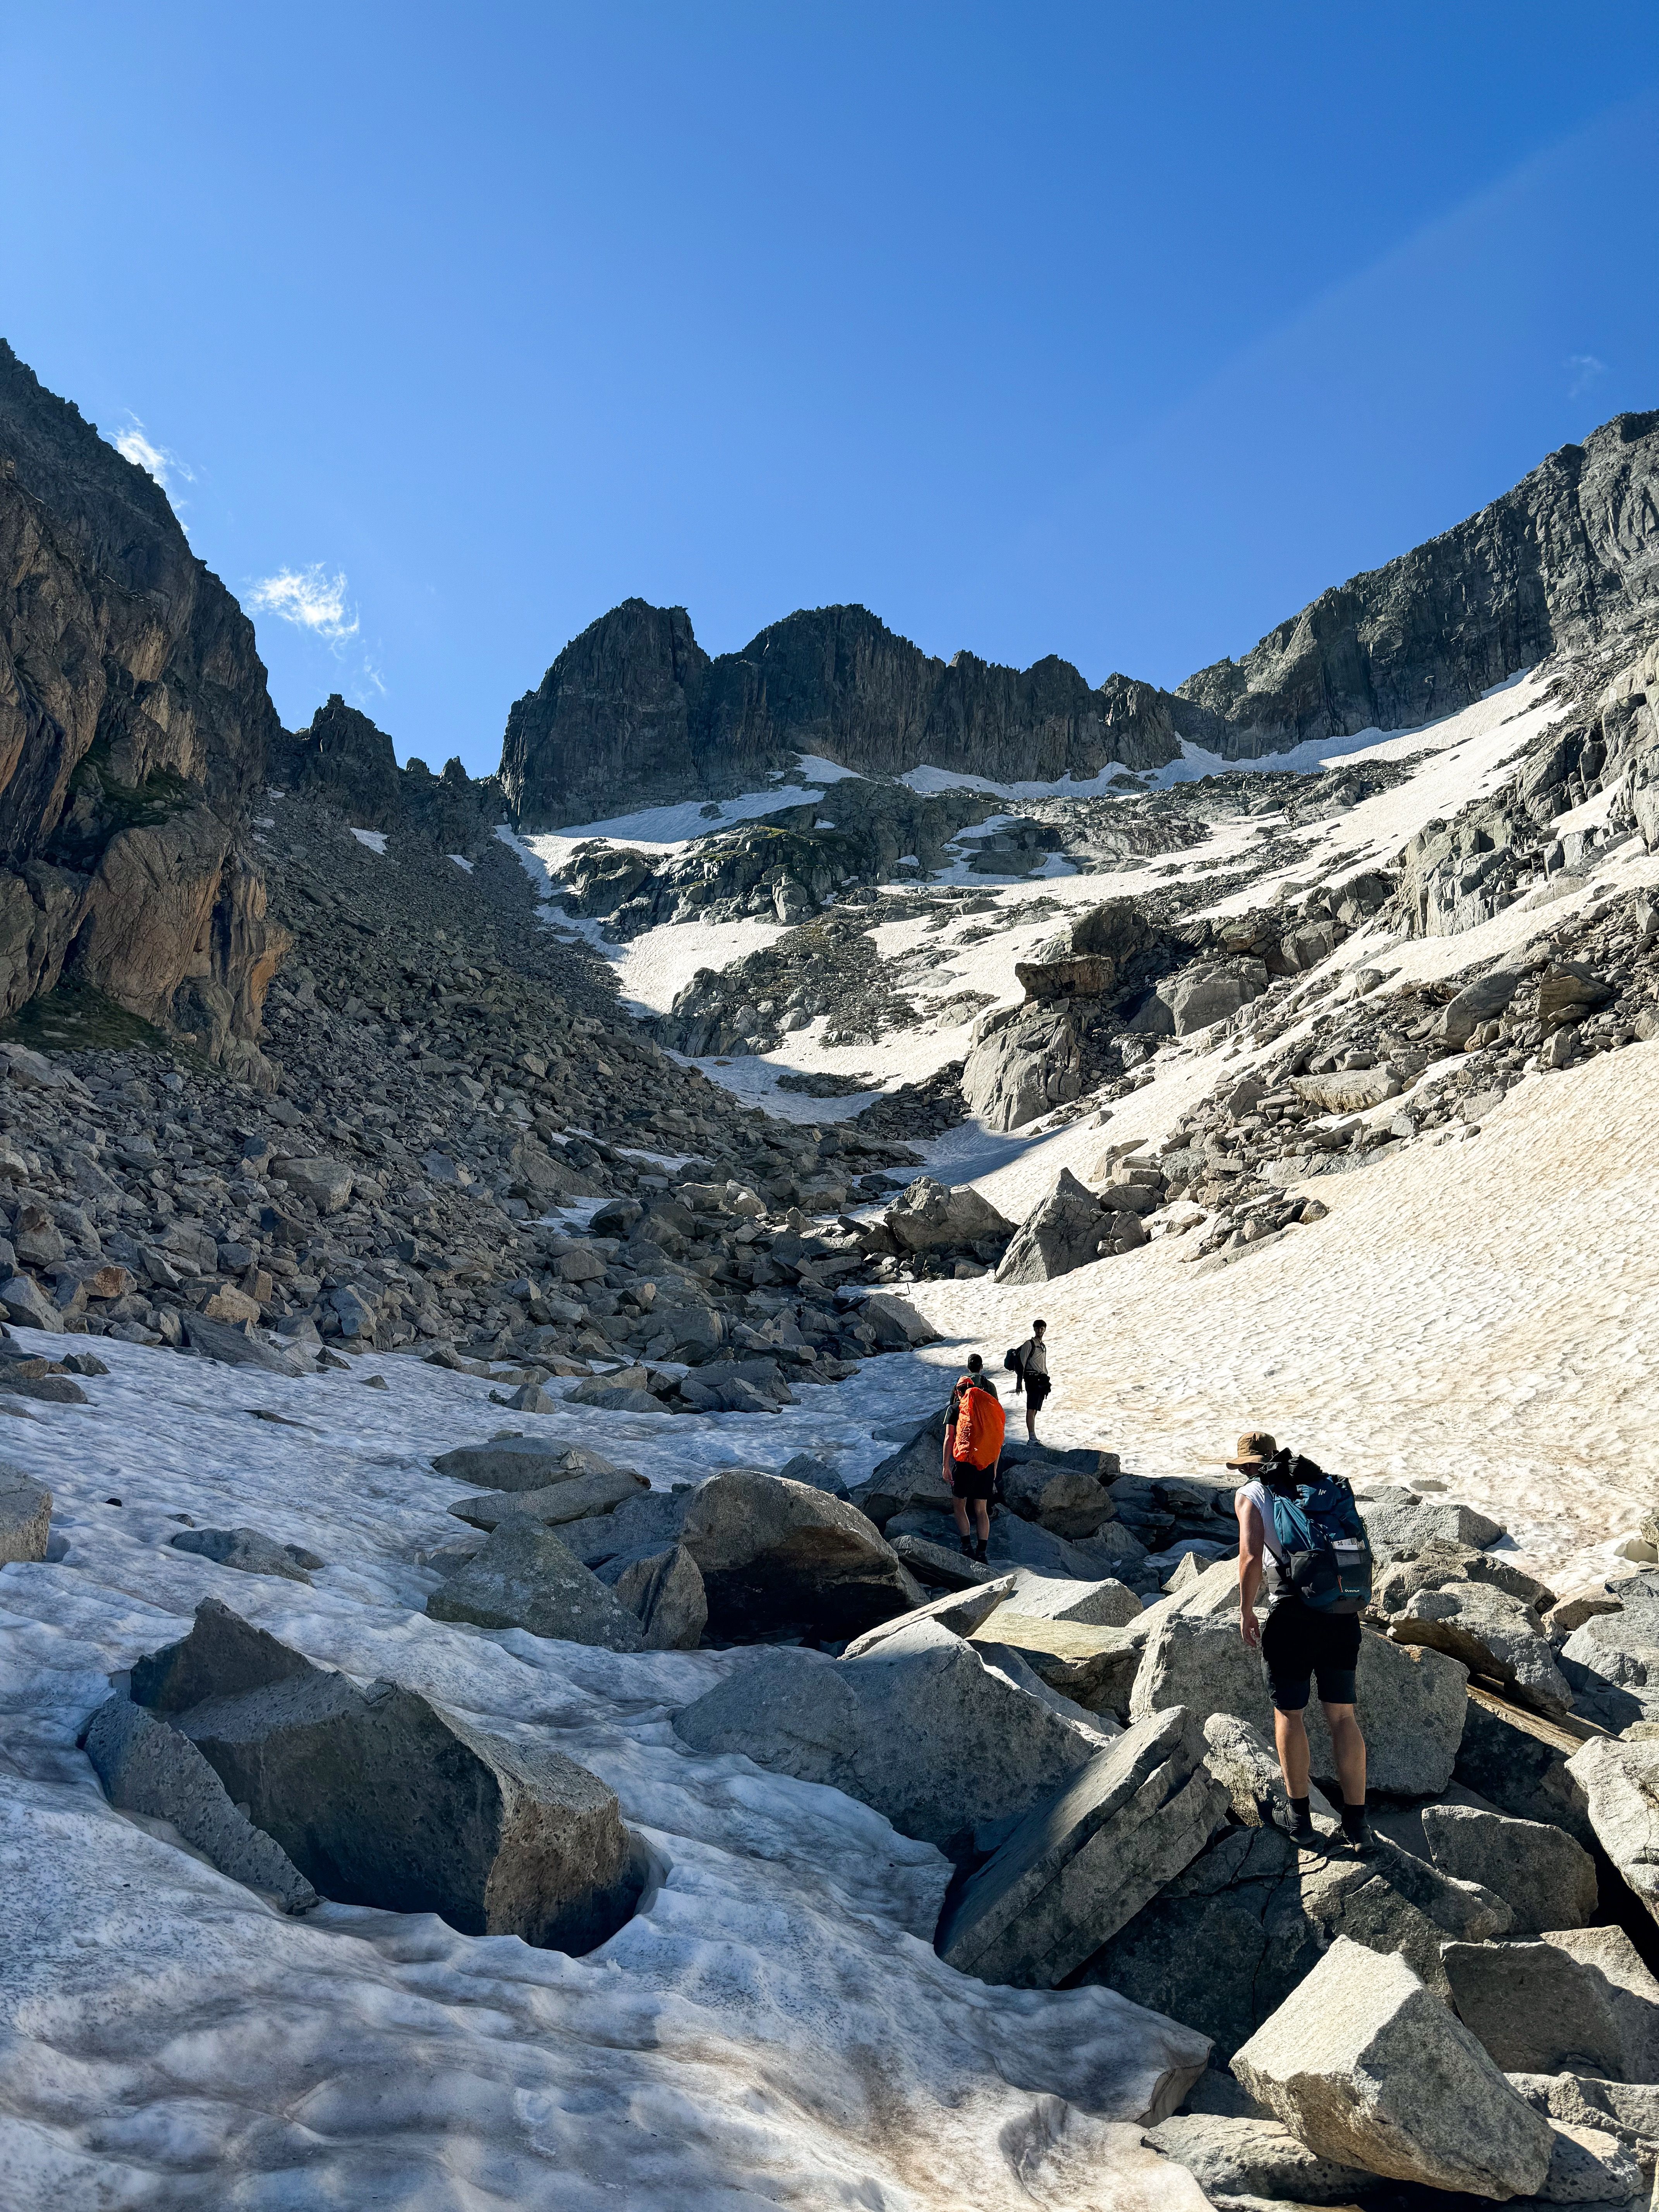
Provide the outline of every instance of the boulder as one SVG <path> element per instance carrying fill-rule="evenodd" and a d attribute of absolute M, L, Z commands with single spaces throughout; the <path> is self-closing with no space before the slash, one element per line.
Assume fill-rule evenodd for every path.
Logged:
<path fill-rule="evenodd" d="M 522 1628 L 537 1636 L 624 1651 L 640 1650 L 645 1642 L 637 1617 L 545 1528 L 520 1522 L 500 1527 L 475 1556 L 427 1600 L 427 1612 L 433 1620 L 469 1623 L 489 1630 Z"/>
<path fill-rule="evenodd" d="M 1379 1486 L 1357 1500 L 1372 1545 L 1379 1553 L 1415 1553 L 1429 1544 L 1444 1542 L 1482 1549 L 1498 1541 L 1504 1533 L 1501 1526 L 1473 1507 L 1443 1499 L 1423 1498 L 1396 1486 Z"/>
<path fill-rule="evenodd" d="M 207 1759 L 234 1805 L 277 1844 L 321 1896 L 404 1913 L 435 1912 L 463 1934 L 515 1934 L 532 1943 L 580 1953 L 605 1940 L 634 1911 L 643 1874 L 613 1794 L 586 1770 L 546 1745 L 509 1744 L 470 1727 L 419 1694 L 385 1680 L 360 1688 L 207 1600 L 186 1638 L 135 1664 L 131 1680 L 135 1701 L 167 1717 Z"/>
<path fill-rule="evenodd" d="M 1370 1858 L 1346 1856 L 1328 1826 L 1330 1848 L 1300 1850 L 1280 1827 L 1262 1823 L 1229 1826 L 1086 1967 L 1083 1979 L 1105 1984 L 1139 2003 L 1181 2020 L 1213 2039 L 1218 2057 L 1227 2058 L 1287 1998 L 1338 1936 L 1403 1957 L 1438 1998 L 1449 1998 L 1439 1954 L 1448 1937 L 1481 1940 L 1507 1930 L 1509 1909 L 1497 1895 L 1451 1880 L 1383 1839 Z M 1241 1797 L 1255 1778 L 1231 1753 L 1220 1777 L 1224 1785 Z"/>
<path fill-rule="evenodd" d="M 459 1447 L 433 1457 L 434 1470 L 459 1480 L 498 1491 L 535 1491 L 588 1475 L 635 1474 L 599 1454 L 582 1447 L 562 1447 L 550 1442 L 509 1434 L 494 1437 L 485 1444 Z M 636 1483 L 644 1485 L 644 1477 L 635 1477 Z"/>
<path fill-rule="evenodd" d="M 1447 1944 L 1442 1961 L 1459 2016 L 1506 2072 L 1533 2074 L 1582 2071 L 1637 2083 L 1659 2080 L 1659 1988 L 1622 1929 L 1603 1926 L 1553 1931 L 1539 1941 Z"/>
<path fill-rule="evenodd" d="M 1026 1567 L 1015 1571 L 1010 1602 L 1015 1611 L 1028 1618 L 1046 1619 L 1099 1627 L 1124 1627 L 1139 1620 L 1144 1609 L 1139 1595 L 1114 1577 L 1085 1581 L 1043 1575 Z"/>
<path fill-rule="evenodd" d="M 286 1912 L 302 1913 L 317 1905 L 317 1893 L 274 1838 L 253 1825 L 233 1802 L 213 1768 L 190 1739 L 124 1695 L 116 1695 L 98 1709 L 81 1741 L 111 1803 L 119 1809 L 167 1821 L 229 1878 L 275 1895 Z"/>
<path fill-rule="evenodd" d="M 302 1547 L 283 1544 L 259 1531 L 243 1526 L 227 1530 L 198 1528 L 182 1531 L 170 1539 L 171 1547 L 251 1574 L 266 1575 L 309 1583 L 311 1570 L 322 1566 L 325 1562 Z"/>
<path fill-rule="evenodd" d="M 1132 1534 L 1117 1522 L 1106 1522 L 1091 1537 L 1073 1540 L 998 1509 L 992 1515 L 988 1555 L 1000 1570 L 1018 1566 L 1066 1579 L 1095 1581 L 1106 1577 L 1127 1577 L 1136 1573 L 1146 1558 L 1144 1549 Z"/>
<path fill-rule="evenodd" d="M 1158 997 L 1169 1006 L 1174 1034 L 1182 1037 L 1229 1018 L 1267 989 L 1268 980 L 1265 963 L 1253 958 L 1238 958 L 1220 963 L 1194 964 L 1158 986 Z"/>
<path fill-rule="evenodd" d="M 1633 1720 L 1659 1717 L 1659 1614 L 1644 1590 L 1640 1601 L 1623 1603 L 1617 1612 L 1598 1612 L 1583 1621 L 1566 1638 L 1561 1648 L 1561 1671 L 1576 1691 L 1575 1710 L 1617 1732 Z"/>
<path fill-rule="evenodd" d="M 14 1468 L 0 1464 L 0 1565 L 41 1561 L 46 1557 L 53 1498 L 48 1489 Z"/>
<path fill-rule="evenodd" d="M 1127 1717 L 1133 1687 L 1141 1658 L 1134 1642 L 1121 1629 L 1093 1626 L 1074 1621 L 1021 1613 L 1012 1601 L 997 1608 L 971 1638 L 987 1654 L 1013 1650 L 1049 1686 L 1089 1711 L 1109 1711 L 1121 1719 Z"/>
<path fill-rule="evenodd" d="M 708 1633 L 724 1642 L 791 1631 L 825 1640 L 845 1640 L 925 1601 L 921 1590 L 870 1521 L 854 1506 L 803 1485 L 739 1468 L 714 1475 L 697 1487 L 686 1510 L 681 1539 L 702 1573 L 709 1608 Z"/>
<path fill-rule="evenodd" d="M 7 1317 L 13 1325 L 54 1334 L 62 1332 L 64 1323 L 58 1309 L 28 1274 L 19 1273 L 9 1275 L 0 1285 L 0 1304 L 5 1306 Z"/>
<path fill-rule="evenodd" d="M 514 1521 L 554 1527 L 607 1514 L 649 1489 L 645 1477 L 619 1468 L 607 1472 L 575 1476 L 537 1490 L 500 1490 L 457 1500 L 447 1510 L 470 1525 L 489 1530 Z"/>
<path fill-rule="evenodd" d="M 243 1326 L 185 1310 L 179 1316 L 184 1340 L 192 1352 L 222 1364 L 242 1367 L 252 1367 L 292 1378 L 302 1370 L 295 1359 L 272 1347 Z"/>
<path fill-rule="evenodd" d="M 1036 1460 L 1006 1466 L 1001 1475 L 1001 1494 L 1011 1511 L 1071 1540 L 1093 1536 L 1116 1513 L 1110 1494 L 1097 1477 L 1064 1468 L 1053 1468 Z"/>
<path fill-rule="evenodd" d="M 1538 1018 L 1547 1030 L 1577 1022 L 1607 1006 L 1617 996 L 1616 988 L 1600 978 L 1583 963 L 1568 959 L 1552 963 L 1538 983 Z"/>
<path fill-rule="evenodd" d="M 939 1340 L 939 1334 L 908 1300 L 890 1292 L 871 1292 L 858 1306 L 856 1318 L 869 1323 L 875 1332 L 878 1346 L 884 1350 L 906 1350 Z"/>
<path fill-rule="evenodd" d="M 596 1378 L 579 1384 L 570 1394 L 570 1402 L 604 1411 L 633 1414 L 663 1414 L 669 1410 L 650 1390 L 637 1386 L 615 1383 L 606 1378 Z"/>
<path fill-rule="evenodd" d="M 1584 1925 L 1597 1911 L 1598 1893 L 1595 1862 L 1588 1851 L 1560 1828 L 1463 1805 L 1430 1805 L 1421 1814 L 1422 1829 L 1435 1867 L 1455 1879 L 1480 1885 L 1501 1895 L 1512 1910 L 1511 1937 L 1519 1938 Z"/>
<path fill-rule="evenodd" d="M 826 1461 L 806 1453 L 798 1453 L 777 1471 L 781 1479 L 805 1484 L 809 1486 L 844 1499 L 848 1496 L 848 1488 L 835 1468 Z"/>
<path fill-rule="evenodd" d="M 1541 1614 L 1555 1603 L 1554 1593 L 1547 1585 L 1504 1556 L 1465 1545 L 1437 1540 L 1409 1553 L 1395 1552 L 1379 1568 L 1375 1580 L 1373 1611 L 1388 1616 L 1403 1611 L 1418 1590 L 1468 1582 L 1490 1584 Z"/>
<path fill-rule="evenodd" d="M 1450 1781 L 1463 1726 L 1467 1675 L 1462 1665 L 1435 1650 L 1407 1650 L 1367 1630 L 1362 1634 L 1357 1684 L 1358 1712 L 1366 1738 L 1370 1787 L 1379 1793 L 1407 1796 L 1436 1796 Z M 1245 1646 L 1239 1633 L 1230 1571 L 1224 1561 L 1181 1603 L 1158 1621 L 1148 1638 L 1129 1709 L 1133 1718 L 1178 1705 L 1190 1706 L 1202 1720 L 1215 1713 L 1231 1713 L 1268 1737 L 1272 1728 L 1271 1709 L 1259 1656 Z M 1305 1716 L 1316 1779 L 1334 1781 L 1335 1766 L 1322 1711 L 1315 1698 Z M 1215 1612 L 1198 1611 L 1191 1598 L 1218 1604 Z"/>
<path fill-rule="evenodd" d="M 1309 2148 L 1325 2159 L 1402 2181 L 1497 2199 L 1536 2194 L 1549 2169 L 1553 2146 L 1550 2124 L 1513 2089 L 1480 2045 L 1400 1957 L 1382 1955 L 1340 1937 L 1305 1980 L 1234 2056 L 1233 2070 L 1249 2091 Z"/>
<path fill-rule="evenodd" d="M 1321 2205 L 1349 2204 L 1374 2191 L 1376 2179 L 1368 2172 L 1320 2157 L 1275 2120 L 1188 2112 L 1167 2119 L 1148 2134 L 1149 2143 L 1191 2172 L 1212 2203 L 1239 2198 Z"/>
<path fill-rule="evenodd" d="M 1081 1966 L 1198 1854 L 1225 1816 L 1226 1796 L 1201 1764 L 1202 1739 L 1194 1721 L 1182 1711 L 1161 1713 L 1133 1727 L 1022 1820 L 993 1855 L 947 1902 L 935 1942 L 948 1964 L 984 1980 L 1036 1988 L 1056 1986 Z"/>
<path fill-rule="evenodd" d="M 320 1214 L 330 1215 L 342 1210 L 350 1200 L 354 1181 L 352 1170 L 337 1160 L 319 1157 L 300 1158 L 276 1158 L 268 1172 L 284 1183 L 296 1195 L 313 1203 Z"/>
<path fill-rule="evenodd" d="M 1100 1200 L 1067 1169 L 1061 1170 L 1052 1188 L 1020 1225 L 995 1272 L 998 1284 L 1035 1284 L 1054 1279 L 1095 1260 L 1103 1233 L 1103 1210 Z"/>
<path fill-rule="evenodd" d="M 1401 1095 L 1405 1086 L 1398 1072 L 1384 1066 L 1359 1069 L 1347 1069 L 1292 1079 L 1292 1086 L 1307 1107 L 1316 1113 L 1352 1114 L 1364 1111 Z"/>
<path fill-rule="evenodd" d="M 1543 2116 L 1570 2126 L 1594 2128 L 1644 2152 L 1644 2164 L 1659 2146 L 1659 2084 L 1632 2085 L 1568 2071 L 1553 2074 L 1510 2073 L 1511 2085 Z"/>
<path fill-rule="evenodd" d="M 1516 1599 L 1488 1584 L 1449 1583 L 1436 1589 L 1419 1589 L 1390 1621 L 1389 1632 L 1396 1643 L 1430 1646 L 1461 1662 L 1470 1672 L 1501 1682 L 1514 1699 L 1549 1717 L 1559 1717 L 1572 1709 L 1572 1692 L 1557 1666 L 1536 1613 Z"/>
<path fill-rule="evenodd" d="M 959 1637 L 969 1637 L 987 1618 L 1012 1595 L 1016 1584 L 1015 1575 L 996 1576 L 926 1603 L 873 1628 L 851 1641 L 842 1656 L 845 1660 L 857 1658 L 921 1620 L 932 1620 Z"/>
<path fill-rule="evenodd" d="M 1464 987 L 1443 1010 L 1436 1026 L 1437 1036 L 1452 1052 L 1462 1051 L 1475 1029 L 1500 1016 L 1507 1010 L 1523 979 L 1519 971 L 1498 968 Z"/>
<path fill-rule="evenodd" d="M 1583 1746 L 1567 1762 L 1567 1772 L 1584 1793 L 1590 1825 L 1606 1855 L 1651 1917 L 1659 1919 L 1659 1743 L 1652 1741 L 1626 1742 L 1598 1738 Z"/>
<path fill-rule="evenodd" d="M 708 1606 L 701 1573 L 690 1554 L 680 1545 L 628 1561 L 611 1583 L 618 1601 L 639 1620 L 646 1650 L 696 1650 L 707 1623 Z"/>
<path fill-rule="evenodd" d="M 987 1243 L 1006 1244 L 1015 1227 L 971 1186 L 949 1187 L 925 1176 L 914 1182 L 888 1208 L 883 1219 L 901 1250 L 914 1253 Z"/>
<path fill-rule="evenodd" d="M 647 1490 L 633 1494 L 611 1511 L 557 1525 L 560 1542 L 584 1565 L 592 1568 L 620 1556 L 646 1556 L 678 1545 L 692 1491 L 687 1484 L 670 1492 Z"/>
<path fill-rule="evenodd" d="M 1472 1688 L 1466 1708 L 1464 1729 L 1454 1771 L 1455 1781 L 1510 1818 L 1558 1826 L 1588 1850 L 1595 1840 L 1585 1792 L 1567 1764 L 1581 1747 L 1581 1739 L 1546 1718 L 1504 1705 L 1487 1693 Z"/>
<path fill-rule="evenodd" d="M 841 1790 L 875 1808 L 899 1829 L 959 1856 L 971 1848 L 974 1832 L 1019 1816 L 1097 1753 L 1098 1741 L 982 1663 L 975 1649 L 933 1620 L 914 1621 L 859 1656 L 832 1662 L 817 1654 L 787 1649 L 763 1651 L 674 1717 L 675 1732 L 692 1748 L 704 1753 L 742 1753 L 763 1766 Z"/>
<path fill-rule="evenodd" d="M 963 1556 L 954 1543 L 936 1542 L 918 1535 L 898 1532 L 890 1539 L 895 1553 L 923 1584 L 949 1590 L 975 1588 L 985 1583 L 1004 1579 L 1006 1570 Z"/>
<path fill-rule="evenodd" d="M 1644 2160 L 1613 2134 L 1593 2127 L 1552 2121 L 1553 2148 L 1550 2167 L 1538 2196 L 1544 2203 L 1627 2205 L 1644 2191 Z"/>

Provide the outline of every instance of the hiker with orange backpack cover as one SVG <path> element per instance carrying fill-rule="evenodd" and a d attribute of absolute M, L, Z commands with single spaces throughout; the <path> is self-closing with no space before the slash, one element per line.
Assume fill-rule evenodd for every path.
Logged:
<path fill-rule="evenodd" d="M 969 1356 L 967 1373 L 960 1377 L 952 1393 L 945 1430 L 943 1477 L 952 1493 L 954 1516 L 963 1554 L 982 1563 L 987 1560 L 989 1529 L 989 1502 L 994 1492 L 1004 1437 L 1005 1417 L 994 1387 L 984 1372 L 982 1358 L 977 1353 Z M 969 1504 L 973 1506 L 975 1533 L 969 1535 Z"/>

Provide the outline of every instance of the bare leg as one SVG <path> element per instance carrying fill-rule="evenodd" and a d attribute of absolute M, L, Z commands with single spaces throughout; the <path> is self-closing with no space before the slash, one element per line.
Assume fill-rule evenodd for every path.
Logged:
<path fill-rule="evenodd" d="M 1285 1712 L 1275 1708 L 1273 1716 L 1275 1743 L 1288 1795 L 1292 1798 L 1305 1798 L 1309 1793 L 1310 1769 L 1310 1748 L 1301 1711 Z M 1352 1719 L 1352 1708 L 1346 1708 L 1349 1714 Z"/>
<path fill-rule="evenodd" d="M 970 1531 L 966 1502 L 959 1497 L 952 1497 L 952 1509 L 958 1536 L 966 1537 Z"/>
<path fill-rule="evenodd" d="M 975 1498 L 974 1502 L 975 1534 L 981 1542 L 988 1542 L 989 1525 L 988 1502 L 982 1498 Z"/>
<path fill-rule="evenodd" d="M 1036 1410 L 1028 1399 L 1025 1410 L 1028 1440 L 1034 1442 L 1036 1440 Z"/>
<path fill-rule="evenodd" d="M 1345 1805 L 1363 1806 L 1366 1793 L 1366 1747 L 1352 1705 L 1322 1703 Z M 1304 1759 L 1305 1773 L 1306 1753 L 1304 1736 Z"/>

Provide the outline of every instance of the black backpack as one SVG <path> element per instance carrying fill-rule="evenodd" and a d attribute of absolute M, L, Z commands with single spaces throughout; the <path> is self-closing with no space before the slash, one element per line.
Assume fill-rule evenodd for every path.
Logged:
<path fill-rule="evenodd" d="M 1023 1347 L 1018 1346 L 1009 1349 L 1005 1354 L 1004 1367 L 1012 1373 L 1016 1378 L 1015 1395 L 1023 1395 L 1025 1380 L 1024 1360 L 1022 1356 Z"/>

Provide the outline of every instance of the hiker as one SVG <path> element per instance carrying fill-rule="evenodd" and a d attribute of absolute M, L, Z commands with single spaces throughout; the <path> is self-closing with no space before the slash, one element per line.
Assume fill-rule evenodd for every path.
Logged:
<path fill-rule="evenodd" d="M 1310 1748 L 1303 1716 L 1316 1678 L 1343 1798 L 1342 1826 L 1346 1840 L 1363 1856 L 1374 1842 L 1366 1812 L 1366 1748 L 1355 1712 L 1356 1673 L 1361 1636 L 1359 1613 L 1370 1594 L 1370 1551 L 1349 1486 L 1299 1455 L 1280 1451 L 1271 1434 L 1252 1431 L 1241 1437 L 1229 1468 L 1248 1477 L 1236 1491 L 1241 1633 L 1247 1646 L 1261 1650 L 1273 1709 L 1274 1741 L 1291 1807 L 1291 1836 L 1300 1845 L 1316 1841 L 1310 1805 Z M 1271 1606 L 1265 1627 L 1257 1620 L 1254 1603 L 1263 1578 L 1264 1558 L 1272 1564 Z"/>
<path fill-rule="evenodd" d="M 1016 1375 L 1016 1394 L 1024 1393 L 1028 1440 L 1036 1442 L 1036 1420 L 1051 1388 L 1046 1350 L 1046 1322 L 1039 1317 L 1031 1323 L 1032 1334 L 1025 1342 L 1006 1355 L 1005 1364 Z"/>
<path fill-rule="evenodd" d="M 987 1561 L 989 1529 L 989 1504 L 997 1475 L 1004 1433 L 1004 1415 L 994 1386 L 985 1372 L 982 1358 L 977 1353 L 969 1356 L 967 1373 L 959 1379 L 952 1393 L 945 1430 L 943 1476 L 952 1494 L 954 1516 L 963 1555 L 981 1563 Z M 973 1507 L 973 1530 L 970 1534 L 969 1504 Z"/>

